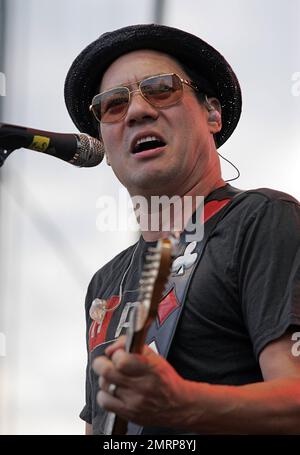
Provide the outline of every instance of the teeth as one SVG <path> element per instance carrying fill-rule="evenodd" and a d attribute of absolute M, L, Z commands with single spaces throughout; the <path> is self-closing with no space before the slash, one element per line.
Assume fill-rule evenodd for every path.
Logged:
<path fill-rule="evenodd" d="M 141 138 L 136 142 L 136 146 L 137 146 L 142 143 L 150 141 L 159 141 L 161 140 L 157 137 L 155 136 L 148 136 L 146 137 Z"/>

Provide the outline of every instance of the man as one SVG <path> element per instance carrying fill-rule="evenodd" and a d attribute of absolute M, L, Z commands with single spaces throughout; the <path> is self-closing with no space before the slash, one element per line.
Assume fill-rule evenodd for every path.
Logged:
<path fill-rule="evenodd" d="M 86 404 L 80 416 L 87 422 L 87 433 L 104 434 L 107 410 L 130 422 L 128 434 L 191 433 L 218 434 L 300 433 L 300 359 L 296 343 L 300 335 L 300 245 L 299 238 L 300 212 L 298 202 L 289 195 L 266 189 L 239 192 L 222 180 L 217 150 L 229 137 L 237 125 L 241 110 L 241 95 L 237 78 L 226 60 L 214 49 L 199 38 L 182 31 L 159 25 L 140 25 L 127 27 L 103 35 L 80 54 L 73 64 L 66 79 L 65 96 L 69 113 L 79 129 L 102 140 L 107 159 L 117 177 L 128 190 L 131 197 L 141 195 L 149 201 L 154 196 L 205 197 L 205 235 L 203 241 L 185 243 L 181 233 L 181 252 L 176 260 L 181 266 L 173 268 L 169 285 L 160 306 L 160 312 L 147 341 L 157 352 L 146 345 L 141 355 L 126 353 L 123 334 L 138 284 L 147 246 L 166 234 L 162 225 L 159 231 L 143 230 L 139 242 L 121 253 L 96 273 L 90 284 L 86 299 L 88 360 L 86 390 Z"/>

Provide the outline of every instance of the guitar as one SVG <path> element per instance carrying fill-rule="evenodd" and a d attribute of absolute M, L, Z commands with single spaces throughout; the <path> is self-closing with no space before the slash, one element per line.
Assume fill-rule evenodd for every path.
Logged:
<path fill-rule="evenodd" d="M 171 239 L 162 239 L 157 242 L 156 247 L 150 247 L 147 252 L 146 261 L 144 265 L 139 283 L 139 292 L 137 305 L 132 310 L 130 315 L 129 324 L 126 335 L 126 343 L 125 348 L 126 352 L 141 353 L 144 345 L 147 332 L 151 324 L 156 317 L 160 300 L 170 272 L 173 245 Z M 105 435 L 124 435 L 127 431 L 127 422 L 112 412 L 109 412 L 106 417 L 104 432 Z"/>

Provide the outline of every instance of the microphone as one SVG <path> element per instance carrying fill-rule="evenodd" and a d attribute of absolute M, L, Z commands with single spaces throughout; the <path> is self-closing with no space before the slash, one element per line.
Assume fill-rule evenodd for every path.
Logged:
<path fill-rule="evenodd" d="M 79 167 L 92 167 L 98 165 L 102 160 L 104 156 L 104 147 L 100 141 L 84 133 L 76 133 L 72 134 L 51 132 L 42 130 L 33 129 L 16 125 L 0 123 L 0 166 L 2 165 L 9 154 L 16 149 L 23 148 L 29 149 L 48 154 Z"/>

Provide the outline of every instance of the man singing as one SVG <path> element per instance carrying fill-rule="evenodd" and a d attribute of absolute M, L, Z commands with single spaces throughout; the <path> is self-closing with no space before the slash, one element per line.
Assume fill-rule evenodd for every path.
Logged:
<path fill-rule="evenodd" d="M 149 202 L 153 196 L 204 198 L 204 214 L 202 222 L 195 216 L 197 204 L 193 204 L 191 215 L 196 223 L 204 223 L 204 238 L 193 242 L 186 241 L 184 225 L 180 233 L 180 252 L 175 260 L 180 267 L 173 267 L 166 291 L 162 297 L 158 315 L 141 354 L 133 354 L 125 351 L 125 322 L 134 302 L 147 247 L 168 234 L 162 225 L 156 231 L 142 227 L 139 241 L 121 253 L 95 274 L 89 286 L 86 301 L 88 362 L 86 380 L 86 404 L 80 415 L 87 423 L 87 434 L 104 434 L 108 410 L 129 422 L 128 434 L 300 434 L 300 357 L 295 346 L 300 335 L 300 212 L 298 203 L 292 196 L 270 189 L 240 191 L 223 181 L 217 149 L 230 137 L 236 127 L 241 113 L 241 95 L 238 81 L 231 67 L 219 52 L 196 36 L 170 27 L 150 24 L 129 26 L 103 35 L 81 52 L 72 65 L 66 78 L 65 97 L 68 111 L 79 130 L 102 140 L 108 164 L 132 197 L 143 196 Z M 101 318 L 94 317 L 92 303 L 102 301 Z M 175 222 L 171 217 L 170 232 Z"/>

